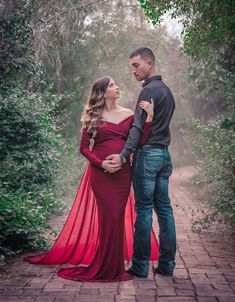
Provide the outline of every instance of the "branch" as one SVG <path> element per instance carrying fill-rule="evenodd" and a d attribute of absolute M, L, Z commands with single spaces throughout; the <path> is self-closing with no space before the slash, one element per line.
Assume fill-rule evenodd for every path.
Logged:
<path fill-rule="evenodd" d="M 38 23 L 42 24 L 47 25 L 52 22 L 58 17 L 60 17 L 61 19 L 62 16 L 67 14 L 71 12 L 71 11 L 75 12 L 76 11 L 81 11 L 83 9 L 84 11 L 88 9 L 87 8 L 95 4 L 97 4 L 107 1 L 105 0 L 94 0 L 86 1 L 88 0 L 83 0 L 83 2 L 81 4 L 72 6 L 71 8 L 64 10 L 63 10 L 56 14 L 57 15 L 53 17 L 48 20 L 42 20 L 41 17 L 35 25 L 39 24 Z"/>

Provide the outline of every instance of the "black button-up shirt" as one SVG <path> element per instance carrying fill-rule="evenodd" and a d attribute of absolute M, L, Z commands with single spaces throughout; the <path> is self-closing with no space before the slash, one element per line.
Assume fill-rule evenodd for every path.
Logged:
<path fill-rule="evenodd" d="M 140 138 L 143 131 L 143 126 L 146 120 L 147 114 L 144 110 L 139 107 L 139 102 L 143 100 L 150 101 L 153 99 L 154 103 L 154 115 L 151 133 L 146 143 L 153 146 L 157 144 L 168 146 L 170 143 L 171 138 L 169 126 L 175 107 L 175 103 L 174 98 L 169 88 L 163 83 L 160 75 L 156 75 L 149 78 L 145 80 L 142 91 L 140 93 L 135 110 L 134 121 L 126 142 L 124 148 L 121 152 L 121 156 L 126 157 L 131 153 L 135 152 L 139 144 Z"/>

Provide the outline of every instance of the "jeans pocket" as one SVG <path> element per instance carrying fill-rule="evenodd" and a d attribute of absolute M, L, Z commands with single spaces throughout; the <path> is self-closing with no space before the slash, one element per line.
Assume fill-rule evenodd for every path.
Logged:
<path fill-rule="evenodd" d="M 162 157 L 158 155 L 151 155 L 144 157 L 144 176 L 147 178 L 151 179 L 155 179 L 158 173 L 162 168 L 163 164 L 163 157 Z"/>
<path fill-rule="evenodd" d="M 173 168 L 172 165 L 172 163 L 170 155 L 168 155 L 165 161 L 161 171 L 160 176 L 167 178 L 169 178 L 171 176 Z"/>

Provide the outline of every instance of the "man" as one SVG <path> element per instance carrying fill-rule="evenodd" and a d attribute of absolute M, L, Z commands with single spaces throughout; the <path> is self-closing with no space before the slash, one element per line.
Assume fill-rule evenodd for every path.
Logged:
<path fill-rule="evenodd" d="M 133 183 L 136 205 L 136 216 L 134 239 L 134 251 L 132 259 L 132 267 L 127 271 L 132 275 L 139 277 L 147 277 L 148 273 L 150 253 L 151 251 L 150 237 L 152 224 L 152 209 L 154 209 L 157 215 L 159 226 L 159 237 L 160 249 L 159 254 L 158 267 L 154 269 L 154 273 L 166 276 L 172 276 L 175 265 L 176 239 L 174 217 L 168 193 L 168 186 L 169 178 L 172 172 L 172 166 L 170 154 L 167 147 L 170 143 L 170 133 L 169 126 L 175 107 L 175 103 L 174 98 L 170 90 L 162 81 L 160 75 L 157 75 L 155 67 L 155 58 L 153 52 L 148 48 L 139 48 L 131 53 L 130 58 L 130 65 L 133 74 L 138 81 L 144 81 L 142 91 L 140 92 L 135 111 L 134 122 L 124 147 L 120 154 L 116 154 L 110 155 L 107 159 L 112 160 L 113 164 L 116 165 L 125 162 L 130 153 L 136 152 L 136 157 L 133 169 Z M 151 101 L 152 98 L 154 102 L 154 115 L 151 133 L 146 144 L 137 149 L 146 117 L 146 113 L 138 105 L 141 100 L 147 100 Z"/>

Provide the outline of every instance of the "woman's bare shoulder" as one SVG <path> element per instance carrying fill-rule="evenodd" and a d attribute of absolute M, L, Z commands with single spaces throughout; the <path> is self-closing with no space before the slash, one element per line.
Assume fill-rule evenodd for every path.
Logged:
<path fill-rule="evenodd" d="M 120 107 L 120 111 L 122 111 L 123 115 L 124 116 L 128 117 L 129 116 L 134 114 L 134 113 L 131 109 L 123 107 Z"/>

